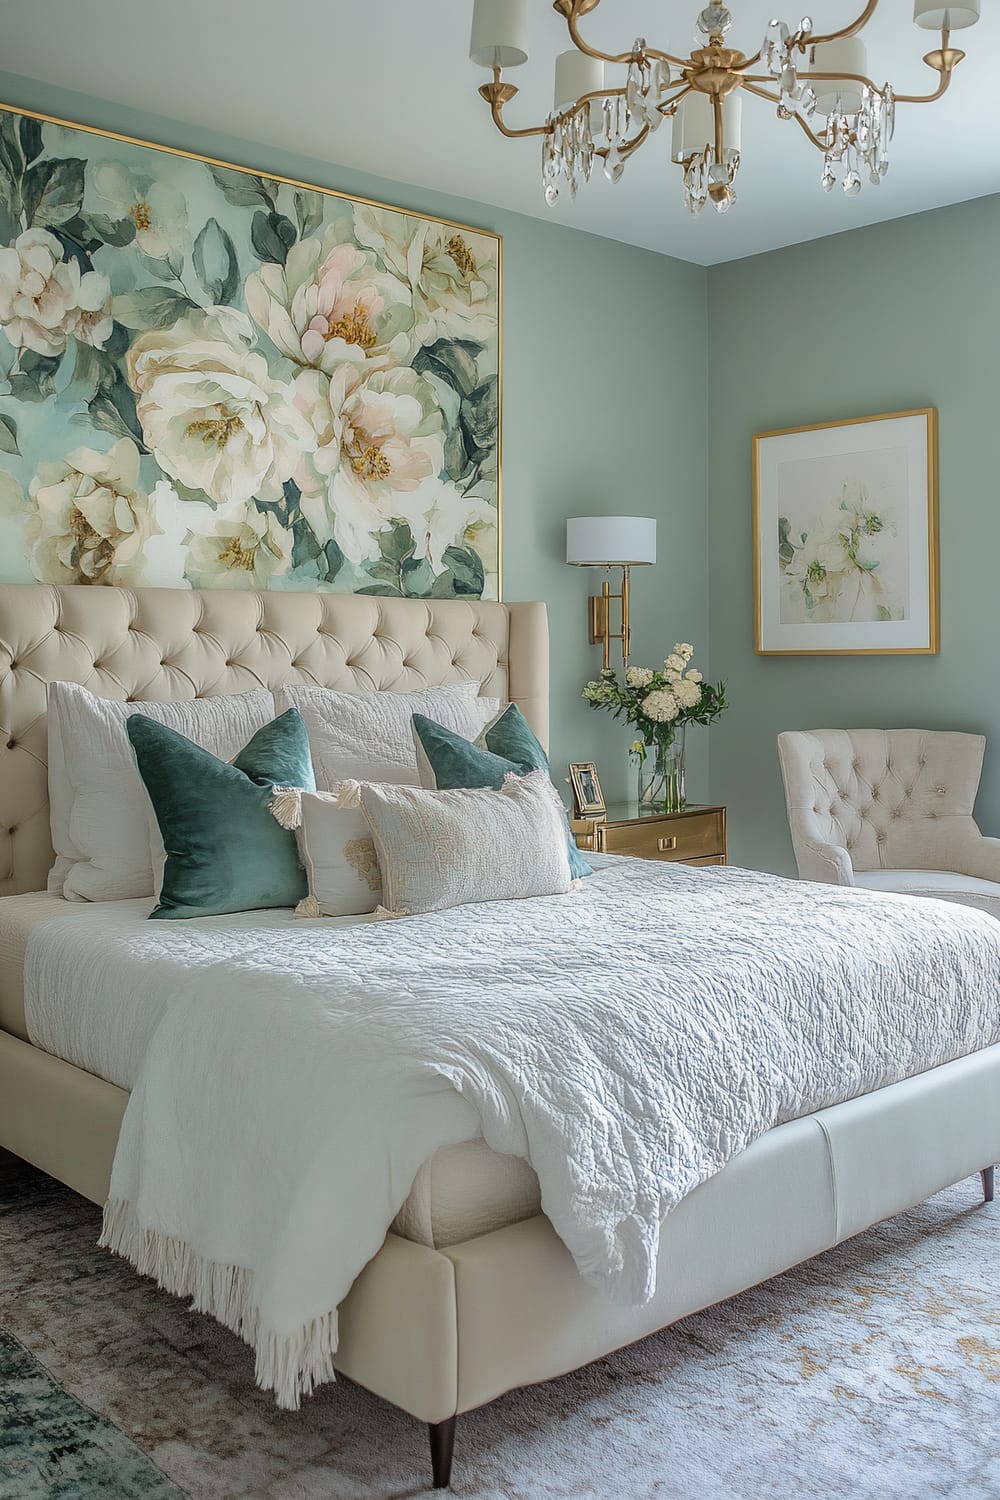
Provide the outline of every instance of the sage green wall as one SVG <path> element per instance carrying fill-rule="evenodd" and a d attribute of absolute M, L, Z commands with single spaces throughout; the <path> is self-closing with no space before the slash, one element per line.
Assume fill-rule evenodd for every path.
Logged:
<path fill-rule="evenodd" d="M 504 393 L 503 454 L 504 596 L 509 600 L 541 598 L 548 603 L 552 644 L 552 760 L 557 767 L 572 759 L 597 759 L 610 795 L 625 793 L 628 733 L 583 705 L 579 689 L 599 665 L 599 654 L 586 641 L 586 597 L 598 575 L 565 567 L 564 518 L 575 513 L 653 514 L 660 523 L 660 565 L 635 576 L 635 658 L 661 656 L 676 637 L 707 647 L 706 410 L 706 273 L 702 268 L 482 204 L 372 177 L 312 156 L 299 156 L 0 73 L 0 97 L 4 102 L 491 229 L 504 235 Z M 707 795 L 707 762 L 703 754 L 692 777 L 695 794 Z M 329 156 L 350 159 L 350 140 L 331 140 Z M 523 148 L 526 173 L 538 169 L 534 149 Z M 683 361 L 663 357 L 667 348 L 684 351 Z M 260 136 L 267 139 L 266 107 L 262 105 Z"/>
<path fill-rule="evenodd" d="M 709 276 L 710 461 L 709 478 L 711 642 L 713 671 L 730 679 L 733 707 L 711 734 L 712 795 L 730 805 L 731 856 L 737 862 L 786 873 L 794 871 L 774 746 L 778 731 L 795 727 L 912 726 L 983 731 L 991 737 L 978 811 L 986 831 L 1000 834 L 1000 675 L 997 668 L 1000 532 L 997 450 L 1000 304 L 1000 197 L 994 196 L 713 268 Z M 756 431 L 923 406 L 937 406 L 940 426 L 941 654 L 933 657 L 761 658 L 754 654 L 751 561 L 751 438 Z"/>

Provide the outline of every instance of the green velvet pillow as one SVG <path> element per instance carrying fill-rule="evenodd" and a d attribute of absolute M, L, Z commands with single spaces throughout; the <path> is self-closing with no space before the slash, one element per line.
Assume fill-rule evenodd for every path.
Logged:
<path fill-rule="evenodd" d="M 138 713 L 128 717 L 126 728 L 141 776 L 153 806 L 167 854 L 159 903 L 149 916 L 155 919 L 180 919 L 275 907 L 294 907 L 307 893 L 306 878 L 299 865 L 295 835 L 278 824 L 268 809 L 275 784 L 315 789 L 307 734 L 300 713 L 293 708 L 258 730 L 232 763 L 224 762 L 177 732 Z"/>
<path fill-rule="evenodd" d="M 481 737 L 483 744 L 467 740 L 420 714 L 413 714 L 412 721 L 423 783 L 437 790 L 498 788 L 509 773 L 524 775 L 536 770 L 551 770 L 544 750 L 516 705 L 509 705 Z M 567 826 L 567 835 L 571 876 L 577 878 L 592 874 L 592 869 L 583 858 Z"/>

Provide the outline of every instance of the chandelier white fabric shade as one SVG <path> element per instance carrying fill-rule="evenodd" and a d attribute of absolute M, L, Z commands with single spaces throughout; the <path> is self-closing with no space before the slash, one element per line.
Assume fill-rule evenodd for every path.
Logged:
<path fill-rule="evenodd" d="M 707 147 L 714 148 L 716 132 L 713 103 L 708 94 L 693 91 L 682 100 L 674 117 L 672 135 L 672 159 L 676 162 L 685 161 L 693 155 L 704 152 Z M 742 97 L 735 91 L 723 100 L 723 121 L 724 149 L 739 152 L 741 148 Z"/>
<path fill-rule="evenodd" d="M 618 516 L 592 516 L 567 519 L 566 527 L 566 562 L 578 566 L 631 566 L 656 564 L 656 522 L 654 518 Z"/>
<path fill-rule="evenodd" d="M 980 17 L 980 0 L 964 0 L 959 4 L 940 5 L 940 0 L 915 0 L 913 18 L 916 25 L 929 30 L 956 30 L 966 28 L 977 23 Z"/>
<path fill-rule="evenodd" d="M 867 48 L 860 38 L 854 37 L 819 45 L 814 49 L 815 59 L 808 64 L 808 71 L 868 76 Z M 862 102 L 862 85 L 848 78 L 839 76 L 836 80 L 811 80 L 816 97 L 816 110 L 825 116 L 833 112 L 839 97 L 843 114 L 854 114 L 860 110 Z"/>
<path fill-rule="evenodd" d="M 505 68 L 521 65 L 527 61 L 527 0 L 475 0 L 469 55 L 473 63 L 488 68 L 498 66 Z"/>
<path fill-rule="evenodd" d="M 592 58 L 576 49 L 572 49 L 557 55 L 555 66 L 554 109 L 558 112 L 570 107 L 585 94 L 604 89 L 604 65 L 601 60 Z M 596 101 L 590 109 L 593 115 Z"/>

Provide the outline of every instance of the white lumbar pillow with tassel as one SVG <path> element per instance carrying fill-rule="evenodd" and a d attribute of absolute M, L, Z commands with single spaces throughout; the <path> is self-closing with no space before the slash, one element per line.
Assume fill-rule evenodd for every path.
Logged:
<path fill-rule="evenodd" d="M 296 831 L 300 861 L 308 879 L 309 893 L 299 904 L 294 914 L 299 917 L 336 917 L 361 915 L 373 912 L 382 902 L 382 883 L 370 828 L 361 808 L 358 782 L 344 781 L 333 792 L 311 792 L 296 788 L 276 788 L 270 804 L 271 812 L 281 826 Z"/>

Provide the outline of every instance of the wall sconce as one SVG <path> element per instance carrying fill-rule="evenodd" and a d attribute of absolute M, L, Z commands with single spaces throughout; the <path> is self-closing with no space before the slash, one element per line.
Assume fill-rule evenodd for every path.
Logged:
<path fill-rule="evenodd" d="M 656 564 L 656 522 L 653 518 L 617 516 L 594 516 L 567 519 L 566 562 L 574 566 L 622 569 L 621 590 L 616 594 L 611 593 L 609 579 L 604 580 L 601 595 L 591 596 L 589 603 L 590 642 L 603 645 L 603 665 L 610 668 L 611 640 L 621 640 L 623 661 L 627 666 L 630 649 L 630 567 Z M 620 602 L 621 628 L 619 632 L 611 632 L 611 601 Z"/>

